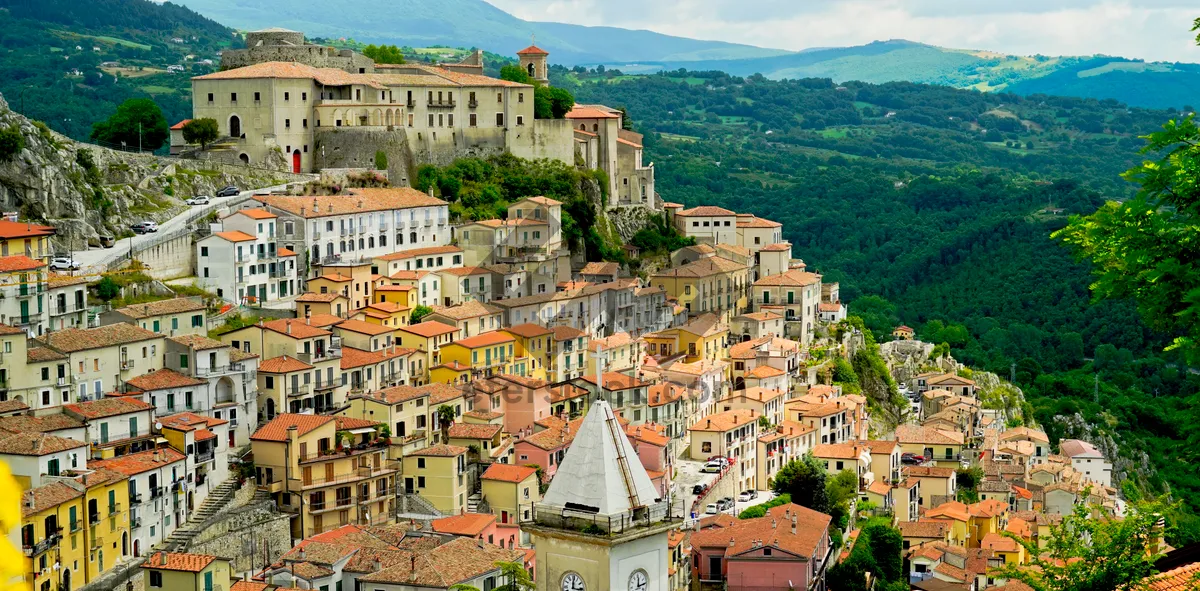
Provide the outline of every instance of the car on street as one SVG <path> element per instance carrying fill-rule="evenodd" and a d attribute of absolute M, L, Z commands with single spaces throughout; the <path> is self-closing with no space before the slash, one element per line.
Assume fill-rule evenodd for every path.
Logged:
<path fill-rule="evenodd" d="M 920 455 L 914 454 L 910 452 L 907 452 L 902 454 L 901 462 L 905 464 L 918 465 L 923 463 L 927 460 L 925 457 Z"/>
<path fill-rule="evenodd" d="M 80 263 L 69 257 L 56 257 L 51 260 L 49 267 L 50 269 L 56 271 L 60 271 L 64 270 L 69 271 L 79 270 L 81 267 Z"/>
<path fill-rule="evenodd" d="M 715 515 L 721 512 L 722 510 L 717 503 L 710 503 L 706 505 L 705 515 Z"/>
<path fill-rule="evenodd" d="M 724 468 L 723 464 L 719 461 L 714 460 L 708 462 L 702 467 L 701 472 L 708 473 L 718 473 Z"/>
<path fill-rule="evenodd" d="M 702 494 L 705 488 L 703 484 L 697 484 L 692 487 L 692 495 L 698 495 Z"/>
<path fill-rule="evenodd" d="M 235 186 L 230 185 L 223 188 L 216 192 L 216 197 L 226 197 L 235 196 L 239 194 L 240 190 Z"/>
<path fill-rule="evenodd" d="M 210 197 L 203 195 L 199 195 L 186 200 L 186 205 L 206 205 L 210 203 Z"/>
<path fill-rule="evenodd" d="M 717 501 L 718 510 L 723 511 L 734 508 L 734 499 L 727 497 L 721 499 Z"/>
<path fill-rule="evenodd" d="M 739 502 L 748 502 L 758 497 L 757 491 L 753 490 L 746 490 L 739 494 L 738 499 Z"/>
<path fill-rule="evenodd" d="M 156 223 L 151 221 L 137 222 L 130 227 L 132 231 L 137 234 L 142 234 L 156 232 L 158 231 L 158 227 Z"/>

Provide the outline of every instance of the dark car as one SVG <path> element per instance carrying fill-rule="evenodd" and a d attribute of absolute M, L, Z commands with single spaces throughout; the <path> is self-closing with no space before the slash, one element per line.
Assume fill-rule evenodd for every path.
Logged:
<path fill-rule="evenodd" d="M 701 484 L 695 484 L 692 489 L 692 495 L 699 495 L 703 493 L 705 487 Z"/>
<path fill-rule="evenodd" d="M 216 192 L 216 197 L 224 197 L 235 196 L 239 194 L 240 190 L 235 186 L 228 186 L 223 188 Z"/>
<path fill-rule="evenodd" d="M 923 456 L 910 453 L 903 453 L 901 459 L 902 463 L 906 464 L 910 464 L 917 465 L 924 463 L 927 459 Z"/>

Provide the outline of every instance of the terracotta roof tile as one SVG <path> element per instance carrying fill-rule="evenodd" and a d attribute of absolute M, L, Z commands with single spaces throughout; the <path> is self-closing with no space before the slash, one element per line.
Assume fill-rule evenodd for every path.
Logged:
<path fill-rule="evenodd" d="M 86 329 L 74 328 L 68 328 L 54 331 L 34 341 L 48 346 L 62 353 L 69 353 L 162 338 L 159 334 L 130 324 L 122 323 L 118 323 L 95 328 Z"/>
<path fill-rule="evenodd" d="M 502 310 L 494 306 L 474 300 L 453 306 L 432 306 L 433 313 L 457 320 L 461 320 L 496 314 L 500 314 Z"/>
<path fill-rule="evenodd" d="M 342 294 L 333 292 L 322 293 L 306 292 L 295 299 L 298 302 L 316 302 L 327 303 L 332 302 L 339 298 L 346 299 Z"/>
<path fill-rule="evenodd" d="M 37 417 L 26 415 L 19 415 L 7 417 L 0 417 L 0 431 L 16 433 L 41 433 L 84 428 L 85 424 L 80 419 L 61 413 Z"/>
<path fill-rule="evenodd" d="M 492 424 L 454 423 L 448 429 L 449 438 L 454 439 L 492 439 L 503 429 L 502 425 Z"/>
<path fill-rule="evenodd" d="M 258 372 L 277 374 L 308 370 L 313 368 L 313 366 L 290 356 L 286 355 L 268 359 L 262 361 L 258 368 Z"/>
<path fill-rule="evenodd" d="M 82 497 L 85 493 L 81 487 L 72 486 L 72 482 L 57 481 L 25 491 L 22 498 L 22 517 L 28 517 L 50 508 L 59 506 L 69 501 Z"/>
<path fill-rule="evenodd" d="M 297 427 L 297 436 L 302 435 L 334 420 L 333 416 L 284 413 L 277 416 L 254 432 L 251 436 L 251 440 L 280 442 L 287 441 L 289 428 L 293 426 Z"/>
<path fill-rule="evenodd" d="M 414 456 L 439 457 L 453 457 L 467 453 L 468 449 L 466 447 L 444 444 L 437 444 L 408 454 Z"/>
<path fill-rule="evenodd" d="M 230 347 L 231 346 L 218 340 L 202 335 L 189 334 L 175 337 L 170 337 L 169 340 L 193 350 L 205 350 Z"/>
<path fill-rule="evenodd" d="M 459 331 L 458 327 L 449 325 L 438 321 L 429 320 L 418 324 L 399 327 L 396 330 L 407 332 L 429 338 L 452 333 Z"/>
<path fill-rule="evenodd" d="M 792 270 L 781 273 L 764 277 L 752 284 L 757 287 L 796 286 L 805 286 L 814 284 L 820 281 L 821 276 L 817 274 L 796 270 Z"/>
<path fill-rule="evenodd" d="M 0 238 L 5 239 L 32 237 L 51 236 L 55 235 L 56 231 L 55 227 L 35 224 L 31 222 L 22 222 L 5 219 L 0 221 Z"/>
<path fill-rule="evenodd" d="M 432 531 L 474 538 L 478 536 L 489 527 L 496 523 L 496 516 L 488 513 L 466 513 L 432 520 Z"/>
<path fill-rule="evenodd" d="M 270 207 L 308 218 L 314 218 L 371 212 L 396 210 L 420 207 L 447 206 L 446 202 L 409 187 L 392 187 L 388 188 L 361 188 L 351 189 L 348 195 L 326 196 L 295 196 L 277 195 L 255 196 L 254 199 Z"/>
<path fill-rule="evenodd" d="M 536 475 L 536 469 L 530 466 L 493 463 L 487 469 L 480 477 L 485 480 L 492 480 L 519 483 L 527 479 Z"/>
<path fill-rule="evenodd" d="M 535 324 L 525 323 L 512 326 L 503 330 L 512 334 L 525 338 L 530 338 L 547 335 L 552 333 L 551 329 Z"/>
<path fill-rule="evenodd" d="M 703 216 L 701 217 L 726 216 L 736 216 L 736 213 L 730 210 L 715 206 L 700 206 L 680 211 L 674 214 L 681 217 Z"/>
<path fill-rule="evenodd" d="M 139 399 L 124 397 L 120 398 L 105 398 L 73 404 L 64 405 L 64 410 L 88 419 L 94 419 L 153 410 L 154 406 Z"/>
<path fill-rule="evenodd" d="M 0 454 L 4 454 L 28 456 L 42 456 L 87 446 L 85 442 L 44 433 L 9 433 L 0 436 Z"/>
<path fill-rule="evenodd" d="M 158 552 L 148 557 L 143 565 L 144 569 L 167 570 L 200 573 L 213 562 L 220 559 L 214 556 L 195 554 Z"/>
<path fill-rule="evenodd" d="M 164 368 L 128 380 L 124 383 L 140 391 L 152 391 L 173 388 L 179 388 L 202 385 L 207 382 L 183 374 L 169 368 Z"/>
<path fill-rule="evenodd" d="M 688 431 L 700 431 L 723 432 L 755 422 L 758 418 L 752 410 L 746 409 L 735 409 L 733 410 L 716 413 L 700 419 L 690 427 Z"/>
<path fill-rule="evenodd" d="M 24 255 L 13 255 L 11 256 L 0 257 L 0 271 L 5 273 L 10 272 L 27 271 L 45 267 L 45 264 Z"/>
<path fill-rule="evenodd" d="M 246 208 L 237 210 L 225 217 L 228 217 L 240 214 L 255 220 L 268 219 L 273 219 L 279 217 L 274 214 L 267 211 L 261 208 Z"/>
<path fill-rule="evenodd" d="M 515 338 L 503 331 L 495 331 L 484 333 L 458 340 L 451 344 L 461 346 L 470 349 L 493 346 L 499 344 L 513 342 Z"/>
<path fill-rule="evenodd" d="M 1194 562 L 1152 576 L 1149 581 L 1149 590 L 1154 591 L 1195 591 L 1200 585 L 1200 562 Z"/>
<path fill-rule="evenodd" d="M 186 461 L 186 455 L 172 448 L 166 447 L 159 449 L 152 449 L 104 460 L 92 460 L 88 462 L 89 468 L 97 468 L 104 467 L 131 476 L 156 469 L 169 466 L 174 463 Z"/>

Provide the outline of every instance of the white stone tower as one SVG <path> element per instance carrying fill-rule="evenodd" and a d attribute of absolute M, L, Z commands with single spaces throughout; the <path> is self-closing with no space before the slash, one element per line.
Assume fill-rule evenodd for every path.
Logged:
<path fill-rule="evenodd" d="M 548 52 L 532 44 L 530 46 L 518 52 L 517 53 L 520 65 L 528 73 L 531 78 L 540 83 L 548 85 Z"/>

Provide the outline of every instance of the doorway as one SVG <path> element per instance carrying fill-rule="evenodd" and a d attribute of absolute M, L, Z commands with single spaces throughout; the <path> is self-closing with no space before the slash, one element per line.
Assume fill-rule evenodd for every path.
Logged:
<path fill-rule="evenodd" d="M 236 114 L 230 117 L 229 123 L 230 135 L 235 138 L 240 138 L 242 132 L 240 124 L 240 119 Z"/>
<path fill-rule="evenodd" d="M 301 173 L 301 153 L 299 149 L 293 151 L 292 158 L 293 173 Z"/>

